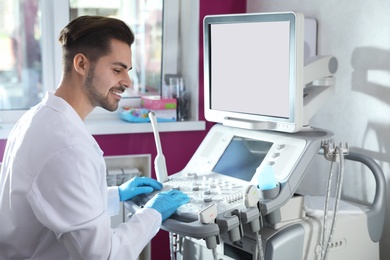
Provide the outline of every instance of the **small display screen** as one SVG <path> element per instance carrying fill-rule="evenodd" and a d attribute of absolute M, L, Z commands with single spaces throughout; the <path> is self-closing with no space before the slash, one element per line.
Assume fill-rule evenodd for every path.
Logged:
<path fill-rule="evenodd" d="M 214 172 L 247 181 L 251 180 L 255 173 L 257 168 L 262 162 L 269 151 L 273 144 L 272 142 L 268 142 L 261 140 L 256 140 L 242 137 L 234 136 L 232 140 L 217 163 L 212 172 Z"/>

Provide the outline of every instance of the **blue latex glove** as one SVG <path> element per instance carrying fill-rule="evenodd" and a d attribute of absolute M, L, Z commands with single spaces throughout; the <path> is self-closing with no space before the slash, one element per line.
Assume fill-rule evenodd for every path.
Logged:
<path fill-rule="evenodd" d="M 159 182 L 154 179 L 147 177 L 135 177 L 120 185 L 118 188 L 119 193 L 120 201 L 125 201 L 133 198 L 138 195 L 143 194 L 150 193 L 154 191 L 155 190 L 161 190 L 163 184 Z"/>
<path fill-rule="evenodd" d="M 184 193 L 178 190 L 169 190 L 171 191 L 167 191 L 161 192 L 157 194 L 150 200 L 146 203 L 144 207 L 147 208 L 152 208 L 156 210 L 161 213 L 162 217 L 162 221 L 164 221 L 168 218 L 181 206 L 189 202 L 190 198 Z"/>

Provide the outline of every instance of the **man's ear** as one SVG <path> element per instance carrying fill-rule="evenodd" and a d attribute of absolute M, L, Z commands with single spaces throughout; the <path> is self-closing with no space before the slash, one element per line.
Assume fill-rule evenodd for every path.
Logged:
<path fill-rule="evenodd" d="M 75 71 L 79 73 L 81 75 L 86 75 L 87 71 L 88 71 L 89 61 L 85 55 L 80 53 L 79 53 L 75 55 L 73 60 L 73 64 Z"/>

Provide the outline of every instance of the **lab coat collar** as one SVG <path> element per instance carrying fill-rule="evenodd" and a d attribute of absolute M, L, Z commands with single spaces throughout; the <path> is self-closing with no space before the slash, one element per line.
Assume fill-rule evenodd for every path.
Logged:
<path fill-rule="evenodd" d="M 98 144 L 94 138 L 89 132 L 86 127 L 84 122 L 73 108 L 73 107 L 63 99 L 57 96 L 55 96 L 53 91 L 48 91 L 42 101 L 42 104 L 47 106 L 57 111 L 65 116 L 70 122 L 74 123 L 79 130 L 84 133 L 86 137 L 90 140 L 93 145 L 100 154 L 103 155 L 103 152 Z"/>

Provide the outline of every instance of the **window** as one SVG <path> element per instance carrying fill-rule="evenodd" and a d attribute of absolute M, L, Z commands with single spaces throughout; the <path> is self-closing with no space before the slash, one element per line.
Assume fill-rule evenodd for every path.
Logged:
<path fill-rule="evenodd" d="M 70 0 L 70 21 L 82 15 L 100 15 L 114 17 L 122 20 L 128 24 L 135 34 L 135 42 L 132 47 L 133 55 L 133 68 L 129 73 L 133 83 L 132 87 L 136 95 L 146 95 L 150 94 L 159 95 L 161 87 L 162 47 L 163 15 L 163 0 L 113 0 L 109 1 L 95 0 Z"/>
<path fill-rule="evenodd" d="M 1 4 L 0 39 L 0 109 L 4 110 L 27 109 L 36 104 L 42 99 L 45 89 L 43 85 L 42 62 L 42 20 L 41 14 L 44 8 L 39 0 L 1 0 Z M 131 27 L 135 34 L 136 40 L 133 46 L 133 69 L 130 73 L 133 81 L 133 88 L 136 94 L 159 94 L 161 85 L 162 44 L 163 0 L 115 0 L 111 1 L 81 0 L 72 0 L 69 2 L 70 20 L 82 15 L 99 15 L 115 17 L 123 20 Z M 54 88 L 51 86 L 46 89 Z M 54 36 L 58 35 L 58 31 Z"/>
<path fill-rule="evenodd" d="M 41 38 L 41 25 L 40 6 L 38 0 L 29 0 L 25 1 L 19 0 L 0 0 L 0 9 L 0 109 L 4 110 L 21 109 L 29 108 L 37 103 L 41 100 L 43 91 L 42 82 L 42 69 Z"/>
<path fill-rule="evenodd" d="M 133 63 L 146 70 L 136 69 L 132 71 L 136 75 L 130 75 L 139 94 L 157 93 L 161 85 L 161 75 L 168 74 L 180 74 L 186 78 L 186 86 L 191 92 L 191 120 L 198 121 L 198 56 L 199 42 L 198 38 L 199 16 L 199 2 L 195 0 L 184 1 L 176 0 L 164 1 L 163 14 L 163 21 L 157 18 L 152 21 L 151 17 L 157 13 L 162 14 L 161 7 L 162 0 L 112 0 L 108 1 L 96 0 L 0 0 L 0 138 L 6 138 L 9 130 L 24 112 L 39 101 L 47 90 L 54 90 L 58 85 L 62 75 L 61 48 L 58 42 L 58 36 L 63 27 L 73 18 L 85 14 L 95 14 L 116 16 L 128 23 L 138 37 L 137 42 L 133 46 L 133 55 L 136 59 Z M 111 118 L 113 124 L 107 123 L 98 132 L 102 134 L 118 133 L 114 128 L 118 129 L 118 116 L 114 113 L 107 113 L 102 118 Z M 149 38 L 157 42 L 157 48 L 147 48 L 145 43 Z M 16 46 L 13 38 L 16 34 L 21 40 Z M 204 125 L 196 125 L 193 130 L 204 129 Z M 128 21 L 125 17 L 134 17 L 138 15 L 137 19 Z M 95 109 L 95 115 L 106 111 Z M 123 132 L 130 131 L 126 126 L 119 131 Z M 148 10 L 150 16 L 138 10 Z M 192 126 L 185 126 L 185 130 L 191 130 Z M 141 55 L 134 55 L 136 49 Z M 133 126 L 132 131 L 139 131 Z M 18 52 L 13 51 L 19 46 Z M 187 53 L 180 57 L 180 53 Z M 148 33 L 142 36 L 143 31 Z M 180 51 L 182 45 L 186 46 Z M 161 66 L 162 53 L 163 61 Z M 176 124 L 175 128 L 180 129 Z"/>

